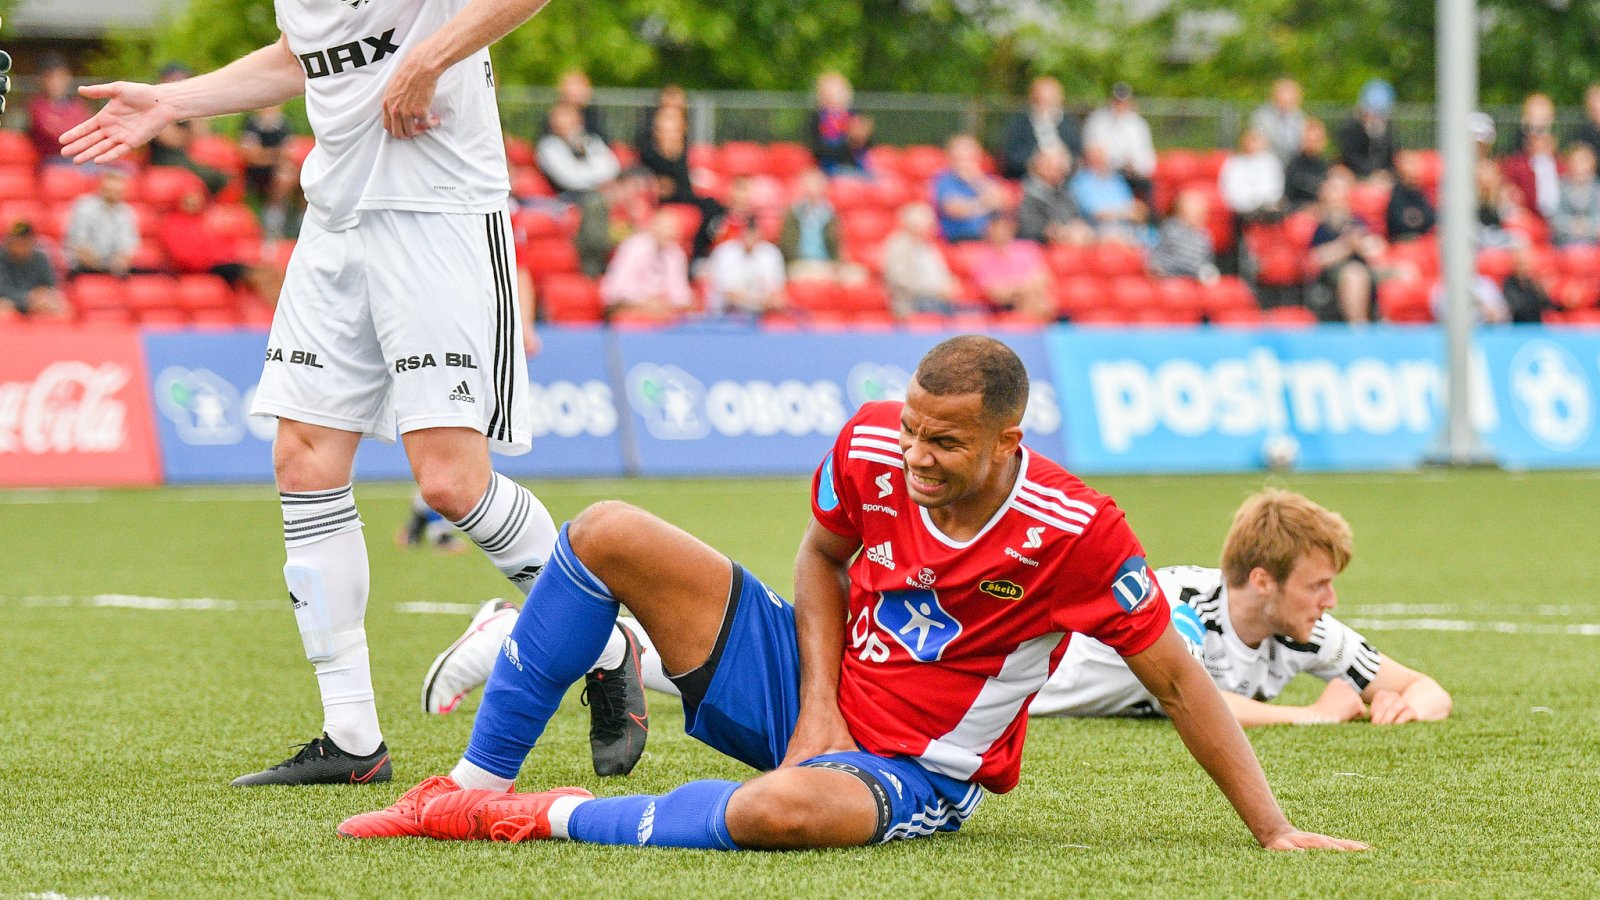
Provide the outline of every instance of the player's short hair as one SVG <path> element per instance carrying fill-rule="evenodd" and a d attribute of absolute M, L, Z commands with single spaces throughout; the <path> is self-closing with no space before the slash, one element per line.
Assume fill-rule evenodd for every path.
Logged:
<path fill-rule="evenodd" d="M 919 362 L 914 376 L 918 385 L 932 395 L 941 396 L 978 393 L 982 398 L 982 409 L 986 418 L 1012 424 L 1020 422 L 1028 400 L 1029 380 L 1025 367 L 1013 350 L 1000 341 L 982 335 L 961 335 L 942 342 L 930 350 Z"/>
<path fill-rule="evenodd" d="M 1353 555 L 1353 539 L 1350 526 L 1342 516 L 1297 493 L 1281 489 L 1267 489 L 1246 499 L 1236 513 L 1222 548 L 1221 568 L 1228 586 L 1242 586 L 1255 568 L 1262 568 L 1280 583 L 1287 580 L 1296 561 L 1308 553 L 1319 551 L 1327 554 L 1338 573 L 1345 569 Z"/>

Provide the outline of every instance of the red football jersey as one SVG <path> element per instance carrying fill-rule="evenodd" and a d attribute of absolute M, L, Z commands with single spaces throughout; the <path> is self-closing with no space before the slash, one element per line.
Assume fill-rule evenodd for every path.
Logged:
<path fill-rule="evenodd" d="M 1168 607 L 1121 510 L 1049 459 L 1023 448 L 1020 472 L 1006 503 L 972 540 L 956 541 L 943 534 L 907 493 L 899 439 L 901 402 L 865 404 L 841 432 L 813 480 L 813 514 L 824 527 L 863 546 L 850 568 L 849 618 L 838 703 L 855 739 L 872 753 L 915 756 L 926 768 L 1003 793 L 1018 783 L 1028 703 L 1048 677 L 1052 656 L 1071 633 L 1084 633 L 1129 656 L 1148 648 L 1168 625 Z"/>

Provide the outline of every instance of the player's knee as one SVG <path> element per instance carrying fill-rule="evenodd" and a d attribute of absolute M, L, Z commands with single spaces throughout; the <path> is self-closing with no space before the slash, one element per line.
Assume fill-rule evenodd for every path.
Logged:
<path fill-rule="evenodd" d="M 279 490 L 288 492 L 320 490 L 340 486 L 349 479 L 345 473 L 328 464 L 327 455 L 309 436 L 291 428 L 280 427 L 273 445 L 274 477 Z"/>
<path fill-rule="evenodd" d="M 730 835 L 740 846 L 752 849 L 778 849 L 861 845 L 870 839 L 870 827 L 855 827 L 857 823 L 841 821 L 840 810 L 834 805 L 835 795 L 819 791 L 799 777 L 785 777 L 795 770 L 782 770 L 743 784 L 730 798 L 725 816 Z"/>
<path fill-rule="evenodd" d="M 451 521 L 459 521 L 471 513 L 487 489 L 487 484 L 474 472 L 455 467 L 437 466 L 421 469 L 417 474 L 417 482 L 423 501 L 431 508 Z"/>
<path fill-rule="evenodd" d="M 608 500 L 595 503 L 584 509 L 568 524 L 568 539 L 575 553 L 585 566 L 599 575 L 617 561 L 632 558 L 629 549 L 639 547 L 641 524 L 649 519 L 649 514 L 637 507 L 622 501 Z"/>

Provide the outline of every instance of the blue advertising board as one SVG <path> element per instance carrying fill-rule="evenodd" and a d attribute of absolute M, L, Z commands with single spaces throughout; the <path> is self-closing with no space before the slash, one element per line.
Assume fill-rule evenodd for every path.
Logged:
<path fill-rule="evenodd" d="M 1595 427 L 1597 390 L 1600 386 L 1600 333 L 1531 327 L 1480 330 L 1477 342 L 1483 368 L 1487 371 L 1489 416 L 1481 425 L 1487 442 L 1502 464 L 1518 468 L 1571 467 L 1600 465 L 1600 436 Z"/>
<path fill-rule="evenodd" d="M 637 472 L 644 475 L 809 473 L 826 453 L 838 431 L 861 404 L 874 400 L 900 399 L 921 355 L 948 335 L 898 332 L 848 333 L 764 333 L 752 330 L 681 329 L 661 332 L 622 332 L 615 335 L 622 382 L 618 387 L 629 411 L 637 455 Z M 1017 351 L 1032 376 L 1032 392 L 1024 428 L 1028 444 L 1049 456 L 1059 457 L 1061 419 L 1042 332 L 1021 332 L 1001 337 Z"/>
<path fill-rule="evenodd" d="M 261 373 L 267 334 L 263 331 L 229 332 L 147 332 L 143 337 L 166 482 L 272 481 L 271 444 L 276 428 L 276 420 L 246 415 Z M 604 333 L 587 329 L 548 329 L 542 332 L 543 349 L 530 363 L 530 401 L 535 450 L 520 457 L 495 457 L 496 470 L 515 477 L 620 474 L 624 471 L 618 412 L 612 395 Z M 356 477 L 367 480 L 408 479 L 411 473 L 400 445 L 364 440 L 357 455 Z"/>

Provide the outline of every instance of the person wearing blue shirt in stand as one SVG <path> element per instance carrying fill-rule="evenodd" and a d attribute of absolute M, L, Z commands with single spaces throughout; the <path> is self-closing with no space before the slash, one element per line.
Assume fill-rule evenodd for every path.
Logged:
<path fill-rule="evenodd" d="M 1084 164 L 1070 181 L 1073 197 L 1085 218 L 1092 224 L 1101 238 L 1137 243 L 1145 229 L 1146 210 L 1143 204 L 1138 201 L 1125 178 L 1109 165 L 1104 148 L 1097 144 L 1090 144 L 1085 147 Z"/>
<path fill-rule="evenodd" d="M 983 150 L 973 135 L 959 134 L 950 138 L 946 148 L 949 167 L 936 176 L 933 186 L 934 203 L 942 236 L 948 242 L 974 241 L 983 239 L 990 219 L 1005 205 L 1005 195 L 998 181 L 983 172 Z"/>

